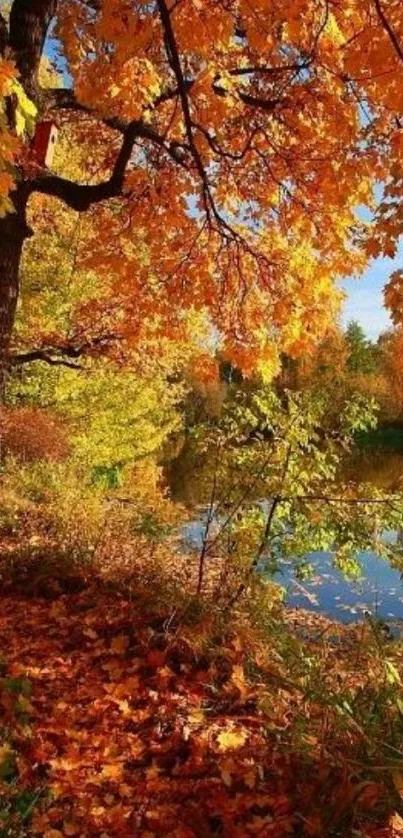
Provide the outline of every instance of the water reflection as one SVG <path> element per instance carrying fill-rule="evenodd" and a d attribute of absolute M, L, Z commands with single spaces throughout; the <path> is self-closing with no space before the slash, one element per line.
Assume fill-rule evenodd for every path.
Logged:
<path fill-rule="evenodd" d="M 397 491 L 401 491 L 403 487 L 403 452 L 382 450 L 374 451 L 358 452 L 345 459 L 342 477 L 358 484 L 363 483 L 371 484 L 383 490 L 392 492 Z"/>
<path fill-rule="evenodd" d="M 347 623 L 357 621 L 366 612 L 377 618 L 388 620 L 403 620 L 403 585 L 401 573 L 379 557 L 375 553 L 363 552 L 359 556 L 363 575 L 358 579 L 348 579 L 333 565 L 331 554 L 326 552 L 315 552 L 307 555 L 307 559 L 314 569 L 312 577 L 302 582 L 295 578 L 292 561 L 283 560 L 280 572 L 276 573 L 274 579 L 286 590 L 286 603 L 293 607 L 299 607 L 321 613 Z M 182 536 L 187 549 L 200 551 L 205 527 L 203 514 L 199 510 L 199 517 L 183 526 Z M 388 540 L 396 540 L 397 534 L 389 534 Z"/>
<path fill-rule="evenodd" d="M 361 553 L 360 558 L 363 571 L 362 577 L 357 580 L 346 579 L 340 571 L 332 566 L 331 556 L 326 553 L 313 553 L 308 556 L 315 569 L 313 578 L 302 583 L 294 579 L 290 562 L 284 562 L 281 573 L 275 575 L 276 580 L 287 589 L 287 601 L 290 605 L 319 612 L 345 622 L 354 622 L 367 612 L 374 616 L 387 620 L 403 619 L 403 586 L 400 572 L 393 568 L 373 553 Z"/>
<path fill-rule="evenodd" d="M 358 580 L 347 579 L 332 563 L 331 554 L 323 552 L 308 554 L 307 559 L 314 567 L 314 575 L 310 580 L 298 581 L 293 574 L 292 562 L 283 561 L 281 572 L 274 577 L 286 590 L 286 600 L 288 604 L 321 613 L 345 622 L 353 622 L 361 618 L 364 612 L 386 620 L 403 620 L 403 585 L 401 573 L 373 553 L 361 553 L 362 577 Z M 171 471 L 171 486 L 175 497 L 198 511 L 193 520 L 183 528 L 183 537 L 187 545 L 198 551 L 202 542 L 204 527 L 200 504 L 205 504 L 207 499 L 206 488 L 210 485 L 206 476 L 205 463 L 189 464 L 185 455 L 180 457 Z M 390 451 L 379 451 L 356 455 L 346 460 L 344 478 L 357 483 L 369 483 L 390 491 L 395 491 L 403 488 L 403 453 Z M 403 521 L 402 530 L 391 537 L 403 543 Z"/>

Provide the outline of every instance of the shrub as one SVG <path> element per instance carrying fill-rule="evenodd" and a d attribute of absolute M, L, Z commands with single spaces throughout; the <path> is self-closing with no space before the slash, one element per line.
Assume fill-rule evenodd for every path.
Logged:
<path fill-rule="evenodd" d="M 34 462 L 39 460 L 52 461 L 60 461 L 67 457 L 69 449 L 66 431 L 61 422 L 60 418 L 48 411 L 30 406 L 24 407 L 2 408 L 0 414 L 0 443 L 4 454 L 10 455 L 23 462 Z"/>
<path fill-rule="evenodd" d="M 110 490 L 103 480 L 96 482 L 72 460 L 23 463 L 15 457 L 8 457 L 3 469 L 0 491 L 0 537 L 1 581 L 3 585 L 15 584 L 36 585 L 38 578 L 66 578 L 77 572 L 85 576 L 89 568 L 108 581 L 128 586 L 141 576 L 143 586 L 149 584 L 154 592 L 160 574 L 165 578 L 161 587 L 167 590 L 167 579 L 175 574 L 170 536 L 178 523 L 181 511 L 171 503 L 162 483 L 160 471 L 152 461 L 146 461 L 126 475 L 124 483 L 115 490 Z"/>

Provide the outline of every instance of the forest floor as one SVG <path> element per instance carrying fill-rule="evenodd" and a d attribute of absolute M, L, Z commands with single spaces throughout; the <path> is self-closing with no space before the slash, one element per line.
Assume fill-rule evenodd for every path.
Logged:
<path fill-rule="evenodd" d="M 289 732 L 303 706 L 296 690 L 272 667 L 272 681 L 265 679 L 264 694 L 260 677 L 248 678 L 243 638 L 234 636 L 223 650 L 208 654 L 194 654 L 189 631 L 186 637 L 168 630 L 160 616 L 142 613 L 137 603 L 93 585 L 85 590 L 44 597 L 7 593 L 0 604 L 0 731 L 0 836 L 18 836 L 123 838 L 165 836 L 188 838 L 263 836 L 371 836 L 375 838 L 402 835 L 403 819 L 394 811 L 384 787 L 341 758 L 334 742 L 334 759 L 320 742 L 308 741 L 306 751 L 294 748 Z"/>

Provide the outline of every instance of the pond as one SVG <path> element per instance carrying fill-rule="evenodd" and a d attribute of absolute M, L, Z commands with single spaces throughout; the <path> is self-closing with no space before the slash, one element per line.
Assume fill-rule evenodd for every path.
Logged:
<path fill-rule="evenodd" d="M 347 579 L 337 568 L 333 567 L 330 553 L 310 553 L 308 558 L 315 568 L 314 577 L 301 583 L 292 574 L 291 565 L 285 563 L 281 573 L 274 578 L 286 588 L 288 604 L 321 613 L 344 622 L 354 622 L 366 613 L 384 620 L 403 620 L 403 585 L 401 573 L 373 553 L 363 553 L 359 556 L 362 567 L 362 575 L 360 579 Z"/>
<path fill-rule="evenodd" d="M 280 572 L 276 573 L 272 578 L 285 589 L 287 604 L 293 607 L 299 607 L 329 616 L 344 622 L 354 622 L 366 613 L 370 613 L 374 617 L 386 620 L 403 620 L 403 581 L 401 573 L 373 553 L 361 553 L 359 557 L 362 568 L 362 576 L 358 579 L 348 579 L 337 568 L 333 567 L 330 553 L 322 552 L 308 553 L 307 558 L 315 570 L 309 580 L 299 581 L 293 571 L 292 562 L 283 560 Z M 182 532 L 183 541 L 186 548 L 199 552 L 202 546 L 205 523 L 203 514 L 199 513 L 199 517 L 184 526 Z M 396 536 L 392 534 L 388 537 L 395 540 Z"/>
<path fill-rule="evenodd" d="M 389 621 L 403 620 L 403 575 L 374 553 L 362 553 L 359 557 L 362 568 L 362 576 L 358 579 L 349 579 L 332 565 L 331 554 L 324 552 L 310 553 L 307 558 L 314 568 L 313 577 L 302 582 L 296 579 L 290 561 L 283 561 L 280 572 L 273 577 L 286 591 L 286 603 L 293 607 L 299 607 L 317 612 L 344 622 L 355 622 L 367 612 L 374 617 Z M 182 537 L 187 547 L 199 552 L 202 543 L 204 527 L 201 505 L 206 503 L 206 482 L 194 468 L 187 471 L 179 457 L 178 467 L 172 469 L 170 482 L 173 496 L 194 510 L 194 519 L 183 527 Z M 357 454 L 346 463 L 346 476 L 360 483 L 370 483 L 391 491 L 401 487 L 403 480 L 403 454 L 391 451 L 380 451 Z M 397 536 L 392 533 L 388 537 L 395 540 Z"/>

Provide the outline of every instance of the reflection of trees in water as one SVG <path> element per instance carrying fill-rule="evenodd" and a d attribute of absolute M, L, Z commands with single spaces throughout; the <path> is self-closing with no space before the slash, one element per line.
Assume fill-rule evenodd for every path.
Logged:
<path fill-rule="evenodd" d="M 164 470 L 166 479 L 174 499 L 184 503 L 191 508 L 208 502 L 211 490 L 212 468 L 212 457 L 206 452 L 202 455 L 196 453 L 191 441 L 186 437 L 173 453 L 173 457 L 168 457 Z M 403 454 L 395 451 L 379 450 L 377 451 L 360 451 L 346 457 L 342 467 L 340 478 L 341 482 L 352 482 L 358 484 L 371 484 L 375 487 L 389 491 L 403 491 Z"/>
<path fill-rule="evenodd" d="M 403 490 L 403 453 L 392 451 L 381 450 L 377 451 L 358 452 L 349 457 L 347 457 L 343 465 L 342 479 L 361 484 L 371 484 L 379 488 L 391 491 Z"/>

